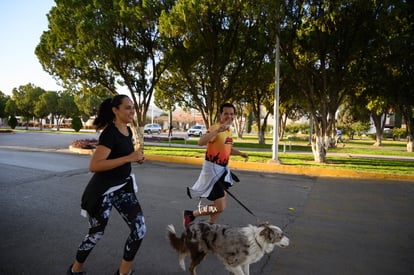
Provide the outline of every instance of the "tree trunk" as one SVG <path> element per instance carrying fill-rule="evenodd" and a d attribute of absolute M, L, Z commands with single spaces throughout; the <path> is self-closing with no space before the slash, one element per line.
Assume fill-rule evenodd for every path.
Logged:
<path fill-rule="evenodd" d="M 413 142 L 411 141 L 410 140 L 407 144 L 407 152 L 414 152 L 413 147 Z"/>
<path fill-rule="evenodd" d="M 408 134 L 407 141 L 407 152 L 414 152 L 413 147 L 413 136 L 409 135 Z"/>
<path fill-rule="evenodd" d="M 331 136 L 327 136 L 325 140 L 326 140 L 329 148 L 335 148 L 337 147 L 336 140 L 335 138 Z"/>
<path fill-rule="evenodd" d="M 414 118 L 412 108 L 409 106 L 402 108 L 403 112 L 402 112 L 404 119 L 406 123 L 407 131 L 407 152 L 413 152 L 413 148 L 414 132 Z"/>
<path fill-rule="evenodd" d="M 377 133 L 376 136 L 376 141 L 373 146 L 382 146 L 382 135 L 381 135 Z"/>
<path fill-rule="evenodd" d="M 234 121 L 234 127 L 236 131 L 237 137 L 238 139 L 242 139 L 243 137 L 244 127 L 243 120 L 243 116 L 239 116 L 241 117 L 236 117 L 236 119 Z"/>
<path fill-rule="evenodd" d="M 262 125 L 260 115 L 260 108 L 253 111 L 255 115 L 257 128 L 258 134 L 258 144 L 265 144 L 265 134 Z"/>
<path fill-rule="evenodd" d="M 259 144 L 265 144 L 266 142 L 265 137 L 267 125 L 267 119 L 270 113 L 268 111 L 267 113 L 263 119 L 263 122 L 261 126 L 260 125 L 259 136 Z"/>
<path fill-rule="evenodd" d="M 58 117 L 56 127 L 57 131 L 60 131 L 60 120 Z"/>
<path fill-rule="evenodd" d="M 134 125 L 130 125 L 132 131 L 134 142 L 134 150 L 136 151 L 139 149 L 144 149 L 144 126 L 136 127 Z"/>
<path fill-rule="evenodd" d="M 374 112 L 372 112 L 371 115 L 376 131 L 376 141 L 374 144 L 374 146 L 382 146 L 382 136 L 384 128 L 385 122 L 385 118 L 386 114 L 385 113 L 379 114 L 379 115 Z"/>
<path fill-rule="evenodd" d="M 312 140 L 312 150 L 314 157 L 315 162 L 320 163 L 325 163 L 326 161 L 326 154 L 327 152 L 325 146 L 325 141 L 323 137 L 317 135 L 315 140 Z"/>
<path fill-rule="evenodd" d="M 287 114 L 284 114 L 280 116 L 279 133 L 279 140 L 283 139 L 284 135 L 284 131 L 286 126 L 287 120 Z"/>
<path fill-rule="evenodd" d="M 265 144 L 265 142 L 264 131 L 261 129 L 259 129 L 258 134 L 258 144 Z"/>

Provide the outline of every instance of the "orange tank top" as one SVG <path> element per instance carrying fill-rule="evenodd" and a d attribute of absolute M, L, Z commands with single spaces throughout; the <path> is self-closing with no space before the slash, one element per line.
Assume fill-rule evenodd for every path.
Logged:
<path fill-rule="evenodd" d="M 229 128 L 228 130 L 219 133 L 211 140 L 207 144 L 205 159 L 206 160 L 222 166 L 226 166 L 228 164 L 231 151 L 233 143 L 232 132 Z M 215 124 L 209 128 L 207 132 L 211 132 L 216 130 L 220 124 Z"/>

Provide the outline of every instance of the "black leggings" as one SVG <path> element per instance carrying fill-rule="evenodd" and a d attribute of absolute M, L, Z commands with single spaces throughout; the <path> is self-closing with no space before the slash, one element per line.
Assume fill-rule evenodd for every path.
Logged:
<path fill-rule="evenodd" d="M 125 244 L 123 259 L 126 261 L 132 261 L 134 258 L 141 244 L 143 238 L 146 232 L 145 220 L 142 211 L 141 207 L 134 193 L 127 192 L 124 187 L 114 192 L 103 196 L 101 207 L 97 214 L 93 217 L 89 217 L 89 231 L 83 240 L 78 249 L 76 256 L 76 260 L 81 263 L 84 263 L 86 259 L 99 240 L 103 237 L 105 228 L 108 222 L 112 207 L 115 207 L 129 227 L 131 231 Z"/>

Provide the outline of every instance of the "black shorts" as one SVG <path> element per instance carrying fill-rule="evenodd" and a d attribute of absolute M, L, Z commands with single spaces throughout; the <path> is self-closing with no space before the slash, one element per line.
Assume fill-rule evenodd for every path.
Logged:
<path fill-rule="evenodd" d="M 231 183 L 225 181 L 225 177 L 227 174 L 227 172 L 226 171 L 214 185 L 207 199 L 211 201 L 214 201 L 225 196 L 225 190 L 229 189 L 232 185 Z M 231 176 L 233 181 L 238 182 L 240 181 L 238 177 L 234 174 L 231 171 Z"/>
<path fill-rule="evenodd" d="M 214 201 L 220 198 L 224 197 L 225 191 L 223 186 L 222 181 L 218 180 L 214 185 L 207 199 L 211 201 Z"/>

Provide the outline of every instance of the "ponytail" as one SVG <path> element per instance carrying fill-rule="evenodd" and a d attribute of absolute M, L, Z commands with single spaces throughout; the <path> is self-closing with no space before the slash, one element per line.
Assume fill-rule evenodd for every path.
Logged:
<path fill-rule="evenodd" d="M 119 105 L 121 105 L 123 98 L 128 97 L 125 95 L 116 95 L 115 97 L 106 99 L 101 103 L 99 107 L 97 116 L 94 121 L 93 124 L 95 127 L 97 131 L 102 129 L 106 127 L 109 123 L 112 123 L 115 117 L 115 115 L 112 110 L 112 107 L 119 108 Z"/>

